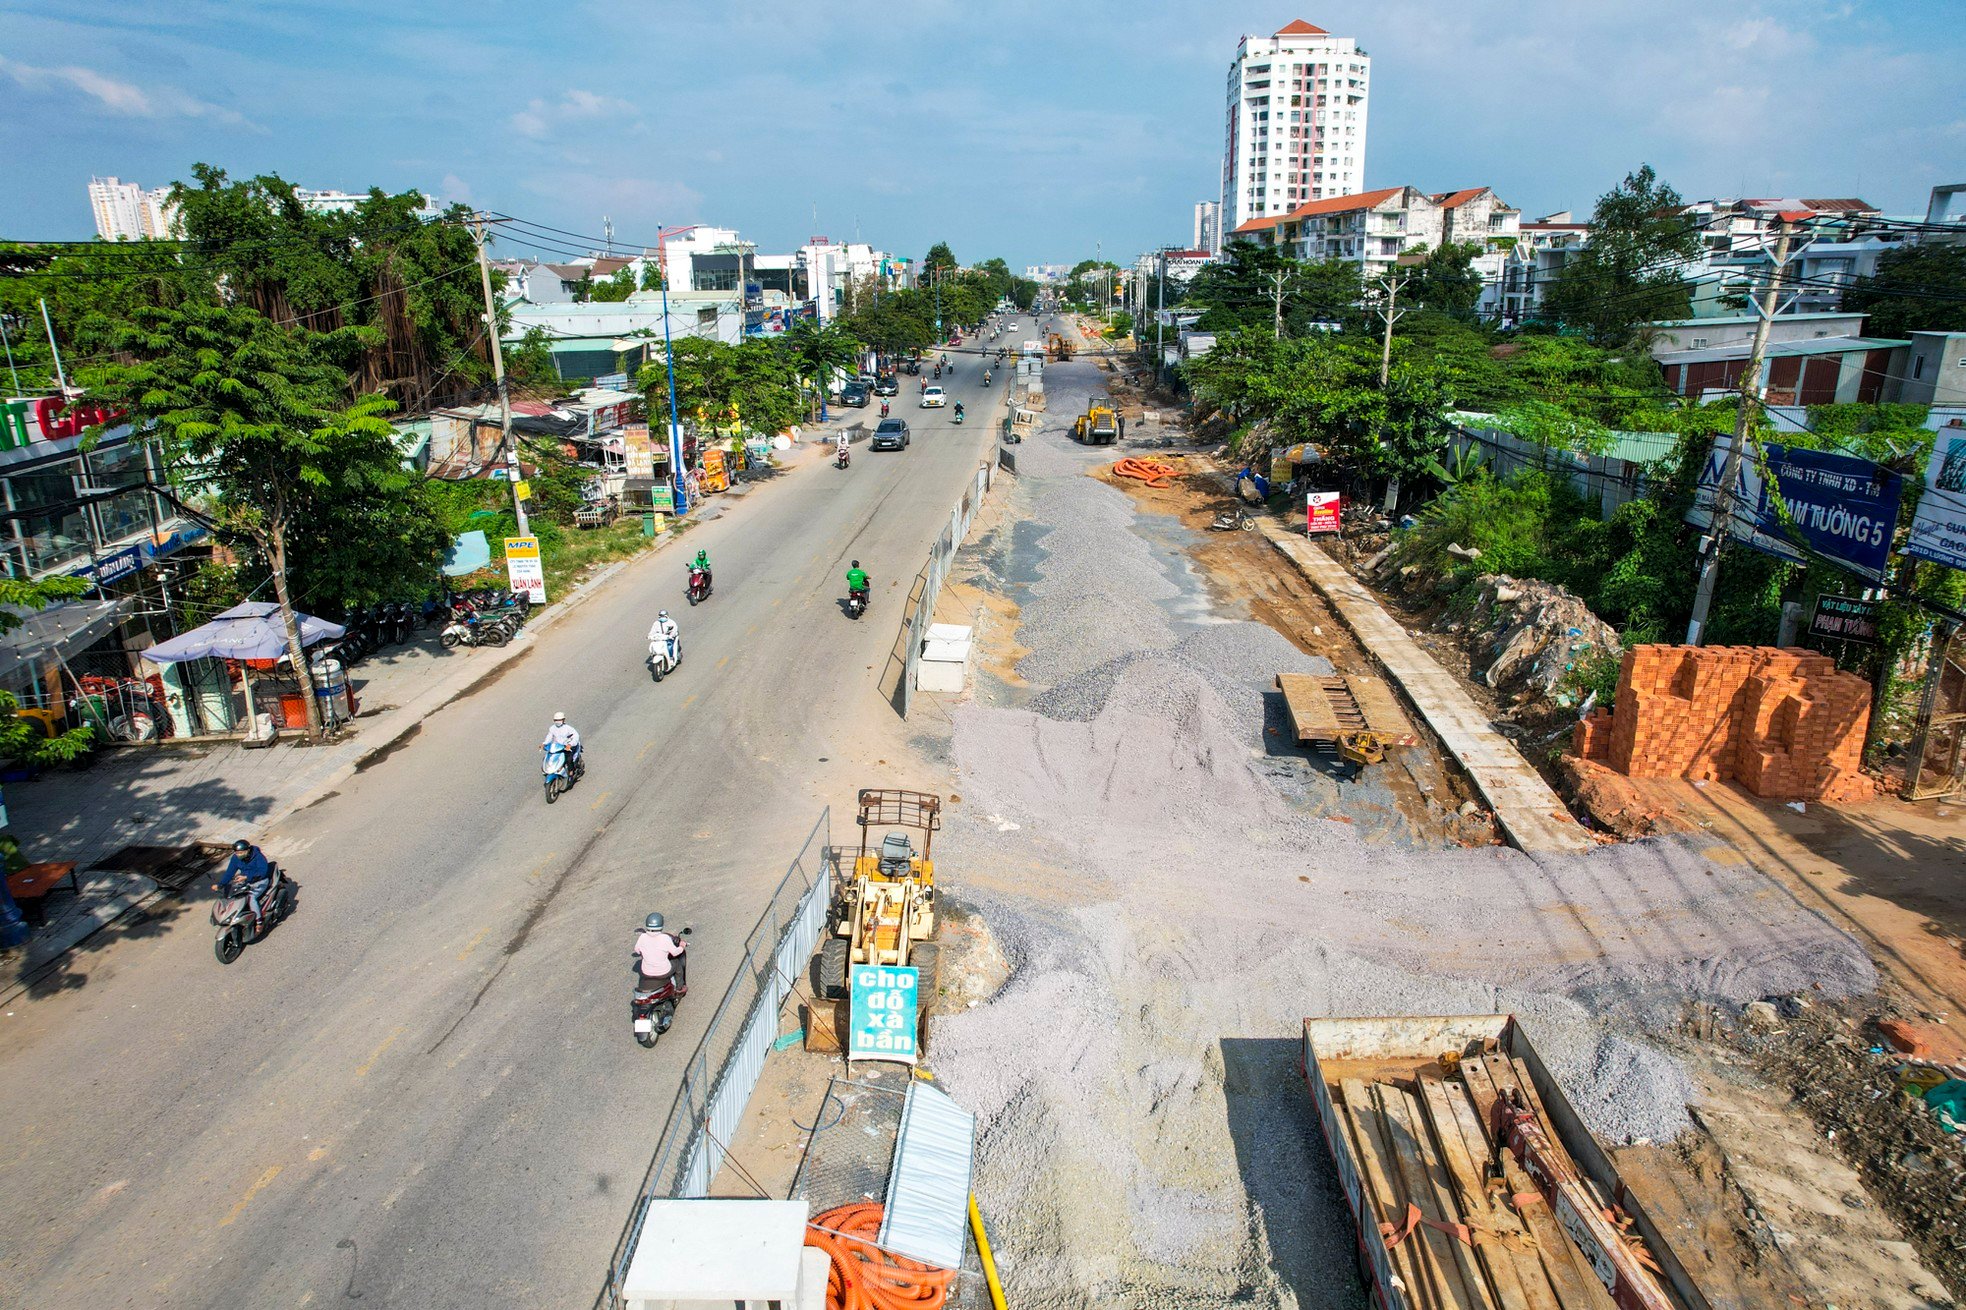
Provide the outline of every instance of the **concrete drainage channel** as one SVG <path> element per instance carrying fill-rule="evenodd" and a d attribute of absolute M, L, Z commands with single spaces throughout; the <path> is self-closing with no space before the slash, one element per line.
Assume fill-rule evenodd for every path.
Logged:
<path fill-rule="evenodd" d="M 1150 546 L 1127 495 L 1083 475 L 1115 452 L 1078 449 L 1065 432 L 1100 377 L 1090 365 L 1050 369 L 1051 417 L 1018 451 L 1003 581 L 1022 608 L 1014 636 L 1030 694 L 983 691 L 953 714 L 954 805 L 944 840 L 974 873 L 964 886 L 1013 968 L 1002 991 L 963 1013 L 933 1021 L 936 1075 L 980 1119 L 977 1194 L 998 1228 L 1013 1304 L 1358 1305 L 1351 1230 L 1295 1060 L 1301 1019 L 1329 1015 L 1515 1012 L 1601 1141 L 1669 1137 L 1686 1125 L 1687 1077 L 1656 1045 L 1691 999 L 1738 1001 L 1814 987 L 1843 996 L 1875 988 L 1873 968 L 1857 944 L 1794 906 L 1746 866 L 1714 866 L 1680 843 L 1656 841 L 1538 859 L 1505 849 L 1456 850 L 1411 830 L 1367 833 L 1316 808 L 1327 794 L 1263 751 L 1263 692 L 1276 671 L 1315 665 L 1270 628 L 1197 610 L 1187 565 Z"/>

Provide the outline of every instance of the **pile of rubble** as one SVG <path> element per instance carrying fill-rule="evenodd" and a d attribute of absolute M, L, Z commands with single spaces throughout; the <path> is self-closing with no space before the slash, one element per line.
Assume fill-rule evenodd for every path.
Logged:
<path fill-rule="evenodd" d="M 1503 697 L 1520 701 L 1541 698 L 1567 708 L 1581 699 L 1568 679 L 1584 660 L 1620 651 L 1618 632 L 1589 610 L 1582 600 L 1564 588 L 1544 582 L 1492 574 L 1479 577 L 1473 610 L 1463 619 L 1450 620 L 1448 629 L 1464 631 L 1473 674 Z"/>

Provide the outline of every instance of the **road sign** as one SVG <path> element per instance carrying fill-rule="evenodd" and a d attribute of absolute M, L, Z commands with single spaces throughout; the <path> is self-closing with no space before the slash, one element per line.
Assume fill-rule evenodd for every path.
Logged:
<path fill-rule="evenodd" d="M 508 569 L 508 583 L 513 592 L 527 595 L 531 604 L 546 604 L 546 587 L 538 538 L 533 536 L 509 537 L 504 540 L 505 555 Z"/>
<path fill-rule="evenodd" d="M 1794 562 L 1807 562 L 1812 554 L 1861 577 L 1881 582 L 1898 520 L 1903 478 L 1871 461 L 1840 454 L 1759 442 L 1740 463 L 1736 481 L 1733 535 L 1749 548 Z M 1733 437 L 1722 434 L 1715 441 L 1700 478 L 1695 504 L 1686 519 L 1704 528 L 1712 524 L 1712 506 Z"/>
<path fill-rule="evenodd" d="M 1809 630 L 1811 636 L 1871 644 L 1877 641 L 1877 602 L 1831 594 L 1818 595 Z"/>
<path fill-rule="evenodd" d="M 1924 490 L 1914 516 L 1904 553 L 1956 569 L 1966 569 L 1966 427 L 1954 420 L 1938 433 L 1926 472 Z"/>
<path fill-rule="evenodd" d="M 918 1004 L 918 970 L 912 967 L 854 966 L 850 975 L 850 1032 L 847 1058 L 888 1060 L 914 1064 L 917 1058 Z"/>

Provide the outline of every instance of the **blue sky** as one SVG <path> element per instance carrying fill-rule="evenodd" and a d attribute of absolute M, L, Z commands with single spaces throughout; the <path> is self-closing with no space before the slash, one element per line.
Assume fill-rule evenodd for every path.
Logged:
<path fill-rule="evenodd" d="M 809 0 L 647 0 L 643 3 L 215 0 L 0 0 L 0 136 L 12 175 L 0 203 L 0 237 L 90 236 L 85 184 L 93 172 L 160 186 L 208 160 L 239 176 L 270 170 L 308 187 L 422 189 L 579 233 L 599 232 L 604 213 L 627 242 L 652 240 L 658 225 L 705 222 L 737 227 L 767 250 L 786 250 L 817 231 L 915 255 L 942 238 L 966 261 L 1000 253 L 1014 264 L 1130 254 L 1189 234 L 1193 202 L 1217 195 L 1226 67 L 1241 32 L 1267 33 L 1298 17 L 1359 40 L 1374 58 L 1366 183 L 1442 190 L 1486 183 L 1529 215 L 1589 205 L 1632 166 L 1647 160 L 1686 195 L 1862 196 L 1892 212 L 1922 212 L 1931 185 L 1966 180 L 1966 7 L 1957 0 L 1833 3 L 1828 0 L 1332 0 L 1283 4 L 1078 0 L 880 5 Z"/>

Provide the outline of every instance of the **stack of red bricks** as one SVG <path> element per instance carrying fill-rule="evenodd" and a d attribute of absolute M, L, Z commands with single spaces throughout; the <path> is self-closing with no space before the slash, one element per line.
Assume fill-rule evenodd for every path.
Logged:
<path fill-rule="evenodd" d="M 1838 671 L 1828 657 L 1802 649 L 1647 645 L 1625 653 L 1614 711 L 1597 710 L 1578 725 L 1572 742 L 1575 753 L 1635 778 L 1681 777 L 1699 780 L 1736 780 L 1759 797 L 1842 802 L 1869 799 L 1876 785 L 1861 773 L 1860 759 L 1870 706 L 1871 686 L 1858 675 Z"/>

